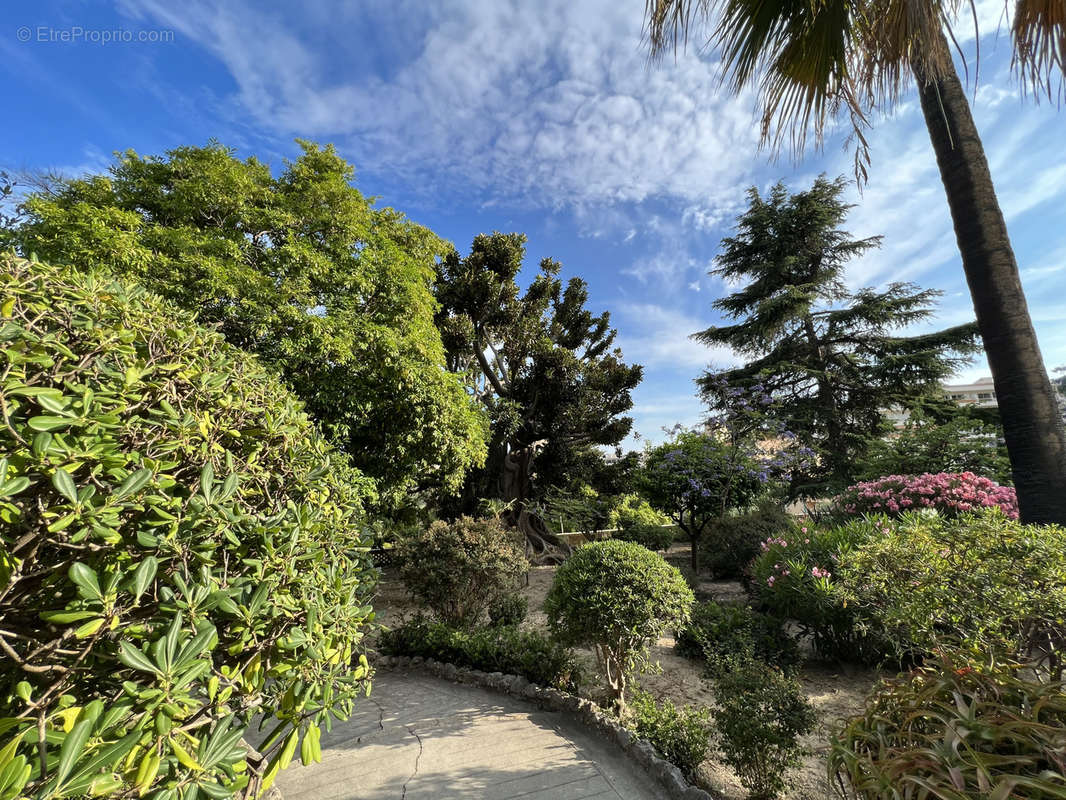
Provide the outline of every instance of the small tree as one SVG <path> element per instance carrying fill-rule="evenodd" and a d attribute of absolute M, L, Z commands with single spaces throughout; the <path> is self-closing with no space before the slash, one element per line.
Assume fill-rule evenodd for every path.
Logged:
<path fill-rule="evenodd" d="M 647 662 L 648 645 L 668 628 L 683 624 L 687 619 L 694 596 L 680 572 L 658 555 L 635 543 L 608 540 L 583 546 L 559 568 L 544 604 L 551 630 L 564 644 L 592 646 L 620 713 L 625 709 L 625 693 L 628 677 Z"/>
<path fill-rule="evenodd" d="M 454 522 L 436 521 L 427 529 L 419 529 L 402 540 L 398 548 L 401 564 L 401 574 L 409 592 L 447 624 L 462 628 L 475 626 L 490 607 L 514 592 L 518 579 L 529 567 L 518 537 L 498 519 L 477 519 L 463 517 Z"/>
<path fill-rule="evenodd" d="M 769 476 L 759 463 L 724 438 L 693 431 L 679 430 L 670 440 L 648 452 L 644 474 L 645 492 L 653 506 L 664 510 L 691 540 L 691 565 L 694 572 L 699 574 L 699 545 L 701 538 L 713 520 L 723 516 L 729 508 L 745 506 L 752 502 Z"/>

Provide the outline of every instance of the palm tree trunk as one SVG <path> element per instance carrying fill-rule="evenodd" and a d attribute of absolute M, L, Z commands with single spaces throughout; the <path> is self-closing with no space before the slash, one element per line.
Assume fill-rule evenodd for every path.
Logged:
<path fill-rule="evenodd" d="M 914 65 L 920 100 L 946 193 L 978 324 L 991 369 L 1023 523 L 1066 523 L 1066 435 L 1027 307 L 1015 259 L 982 146 L 963 88 L 955 70 L 939 79 L 927 79 L 918 65 Z"/>

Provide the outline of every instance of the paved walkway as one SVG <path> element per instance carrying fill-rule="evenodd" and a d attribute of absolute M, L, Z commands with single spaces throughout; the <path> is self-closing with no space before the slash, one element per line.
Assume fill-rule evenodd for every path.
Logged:
<path fill-rule="evenodd" d="M 639 800 L 661 797 L 664 792 L 620 750 L 563 714 L 539 710 L 536 706 L 511 697 L 426 676 L 384 672 L 376 675 L 371 697 L 358 701 L 355 715 L 322 737 L 323 762 L 303 768 L 297 759 L 276 780 L 285 800 L 440 800 L 460 798 L 483 800 L 577 800 L 588 798 Z"/>

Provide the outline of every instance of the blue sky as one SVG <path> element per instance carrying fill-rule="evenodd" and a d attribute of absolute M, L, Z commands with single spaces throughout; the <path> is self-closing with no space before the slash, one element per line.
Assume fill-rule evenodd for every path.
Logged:
<path fill-rule="evenodd" d="M 276 165 L 297 153 L 296 136 L 331 143 L 356 167 L 359 187 L 466 249 L 477 232 L 521 230 L 529 236 L 529 271 L 548 254 L 589 282 L 592 310 L 609 309 L 626 358 L 645 365 L 645 380 L 635 393 L 635 430 L 655 440 L 673 422 L 695 423 L 702 413 L 691 383 L 707 364 L 728 365 L 733 355 L 695 344 L 687 336 L 719 320 L 709 305 L 727 289 L 707 272 L 751 185 L 764 189 L 779 179 L 802 189 L 819 173 L 852 175 L 852 157 L 838 131 L 798 162 L 761 153 L 751 97 L 727 98 L 716 91 L 713 57 L 694 49 L 649 68 L 640 35 L 644 0 L 478 0 L 279 4 L 126 1 L 7 4 L 0 53 L 9 68 L 3 91 L 8 118 L 0 133 L 0 164 L 8 169 L 50 167 L 74 173 L 106 169 L 113 151 L 131 148 L 145 155 L 213 138 Z M 980 81 L 971 96 L 1048 367 L 1066 363 L 1066 112 L 1022 100 L 1009 71 L 1009 42 L 1000 28 L 1004 5 L 1001 0 L 979 0 L 982 60 Z M 944 292 L 936 326 L 965 322 L 973 317 L 943 192 L 916 98 L 909 95 L 890 118 L 877 121 L 871 134 L 873 169 L 847 225 L 854 236 L 885 235 L 883 249 L 853 264 L 848 279 L 855 287 L 907 279 Z M 960 27 L 963 48 L 972 54 L 975 35 Z M 959 379 L 988 374 L 978 362 Z M 134 41 L 102 41 L 114 30 Z"/>

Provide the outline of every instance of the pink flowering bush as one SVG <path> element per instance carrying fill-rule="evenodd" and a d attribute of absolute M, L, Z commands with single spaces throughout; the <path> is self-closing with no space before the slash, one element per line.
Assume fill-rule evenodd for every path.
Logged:
<path fill-rule="evenodd" d="M 932 509 L 945 516 L 953 517 L 962 513 L 997 507 L 1010 519 L 1018 519 L 1017 497 L 1014 488 L 1002 486 L 989 479 L 968 472 L 956 473 L 926 473 L 915 476 L 892 475 L 851 486 L 835 500 L 836 511 L 848 514 L 880 513 L 895 517 L 910 511 Z"/>

